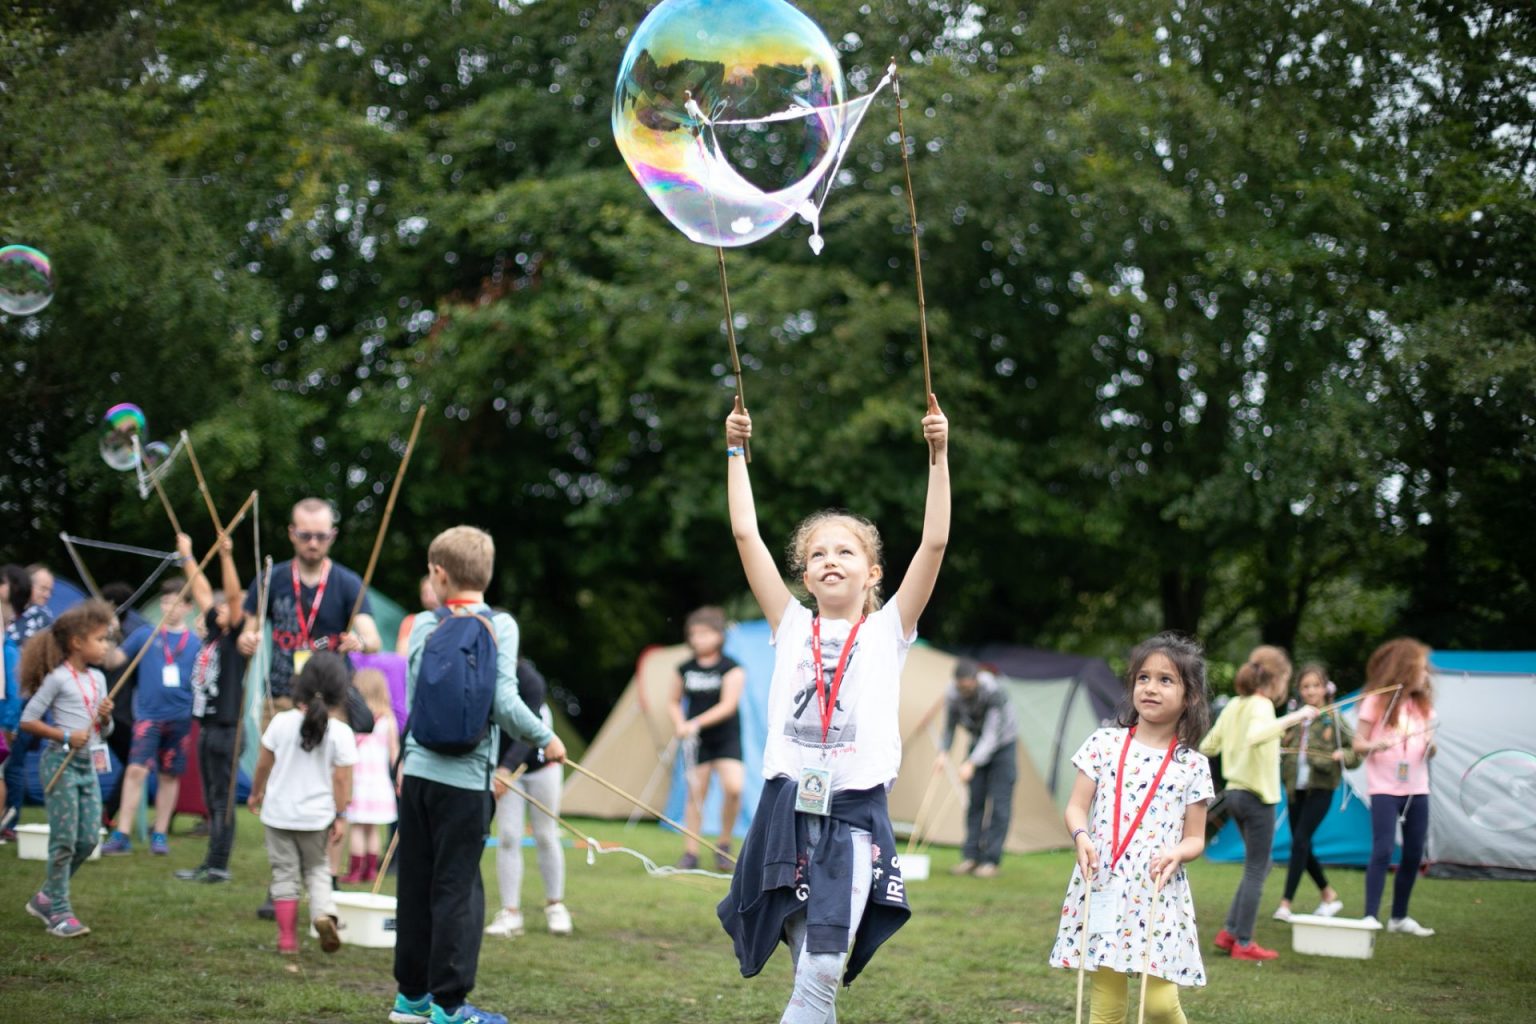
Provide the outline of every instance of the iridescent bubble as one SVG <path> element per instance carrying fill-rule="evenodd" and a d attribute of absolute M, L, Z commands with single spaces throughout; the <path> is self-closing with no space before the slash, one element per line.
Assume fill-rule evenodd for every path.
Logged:
<path fill-rule="evenodd" d="M 1462 810 L 1475 825 L 1495 832 L 1510 832 L 1536 827 L 1536 754 L 1519 749 L 1503 749 L 1484 755 L 1464 773 L 1458 796 Z"/>
<path fill-rule="evenodd" d="M 23 245 L 8 245 L 0 249 L 0 311 L 13 315 L 30 315 L 41 311 L 53 300 L 54 282 L 51 259 L 39 250 Z"/>
<path fill-rule="evenodd" d="M 131 471 L 138 465 L 139 452 L 134 439 L 139 438 L 141 445 L 146 428 L 146 420 L 141 409 L 132 403 L 120 403 L 108 409 L 103 418 L 103 429 L 99 444 L 99 450 L 102 458 L 110 468 L 120 471 Z"/>
<path fill-rule="evenodd" d="M 159 441 L 154 441 L 144 446 L 142 455 L 145 468 L 151 470 L 157 468 L 169 459 L 172 450 L 169 444 Z"/>
<path fill-rule="evenodd" d="M 640 24 L 628 46 L 618 76 L 611 119 L 615 140 L 634 176 L 660 211 L 691 240 L 709 245 L 742 246 L 762 238 L 799 213 L 815 227 L 820 213 L 814 194 L 839 161 L 845 133 L 852 133 L 844 80 L 835 49 L 811 20 L 783 0 L 663 0 Z"/>

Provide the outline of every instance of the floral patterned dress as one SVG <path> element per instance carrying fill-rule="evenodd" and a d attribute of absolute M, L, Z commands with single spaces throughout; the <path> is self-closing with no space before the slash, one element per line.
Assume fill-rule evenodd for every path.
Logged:
<path fill-rule="evenodd" d="M 1073 757 L 1073 764 L 1097 783 L 1089 817 L 1089 831 L 1100 860 L 1094 892 L 1095 919 L 1105 912 L 1099 898 L 1113 899 L 1115 929 L 1088 936 L 1088 970 L 1104 967 L 1126 974 L 1147 973 L 1183 986 L 1204 986 L 1206 979 L 1198 943 L 1192 895 L 1182 866 L 1160 894 L 1155 894 L 1149 867 L 1153 854 L 1182 840 L 1187 805 L 1213 799 L 1214 793 L 1208 759 L 1181 745 L 1170 762 L 1137 830 L 1112 873 L 1119 898 L 1105 894 L 1106 874 L 1110 862 L 1118 766 L 1128 729 L 1106 728 L 1095 731 Z M 1132 738 L 1126 756 L 1120 813 L 1122 843 L 1147 798 L 1148 789 L 1165 757 L 1167 747 L 1153 748 Z M 1058 935 L 1049 959 L 1053 966 L 1075 970 L 1079 965 L 1084 927 L 1084 879 L 1075 866 L 1062 909 Z M 1149 931 L 1152 945 L 1149 961 L 1146 953 Z"/>

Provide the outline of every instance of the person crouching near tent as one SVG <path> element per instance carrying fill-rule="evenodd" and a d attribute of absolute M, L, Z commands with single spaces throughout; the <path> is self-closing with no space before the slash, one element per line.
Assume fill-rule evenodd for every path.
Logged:
<path fill-rule="evenodd" d="M 963 726 L 971 736 L 971 746 L 956 774 L 969 788 L 963 859 L 950 872 L 955 875 L 973 874 L 979 878 L 995 878 L 1010 824 L 1013 794 L 1017 776 L 1017 723 L 1011 700 L 992 674 L 970 659 L 959 659 L 955 665 L 954 681 L 946 694 L 946 718 L 934 771 L 945 771 L 956 726 Z"/>
<path fill-rule="evenodd" d="M 1278 719 L 1274 710 L 1288 695 L 1293 663 L 1283 649 L 1263 644 L 1252 651 L 1247 662 L 1237 672 L 1233 685 L 1239 695 L 1229 703 L 1198 748 L 1205 756 L 1221 755 L 1226 783 L 1225 804 L 1242 835 L 1245 851 L 1243 876 L 1234 895 L 1223 926 L 1214 939 L 1215 945 L 1234 959 L 1256 961 L 1277 959 L 1279 953 L 1254 942 L 1254 930 L 1265 879 L 1270 869 L 1277 807 L 1282 794 L 1280 770 L 1280 736 L 1290 727 L 1315 720 L 1318 708 L 1308 705 Z"/>
<path fill-rule="evenodd" d="M 341 946 L 327 846 L 346 837 L 346 810 L 351 800 L 352 770 L 358 759 L 356 739 L 351 728 L 337 717 L 345 714 L 349 673 L 343 656 L 326 650 L 311 657 L 295 679 L 292 692 L 295 707 L 276 713 L 263 735 L 249 802 L 250 810 L 259 814 L 266 831 L 266 846 L 273 875 L 271 891 L 279 934 L 277 952 L 288 955 L 298 954 L 297 914 L 300 895 L 307 887 L 311 918 L 324 952 L 333 953 Z"/>
<path fill-rule="evenodd" d="M 690 613 L 685 622 L 685 637 L 692 656 L 676 670 L 669 712 L 679 743 L 694 754 L 684 758 L 688 795 L 683 824 L 695 834 L 702 832 L 702 811 L 712 774 L 719 779 L 722 795 L 719 839 L 714 862 L 718 871 L 731 871 L 731 862 L 728 856 L 744 783 L 739 717 L 737 711 L 745 684 L 745 671 L 732 659 L 723 654 L 726 624 L 724 610 L 707 605 Z M 698 868 L 698 842 L 690 836 L 685 838 L 683 855 L 677 866 L 685 870 Z"/>
<path fill-rule="evenodd" d="M 1435 934 L 1408 915 L 1409 902 L 1424 852 L 1429 820 L 1429 760 L 1437 752 L 1432 737 L 1437 722 L 1429 666 L 1430 648 L 1411 637 L 1398 637 L 1383 644 L 1371 655 L 1366 668 L 1367 692 L 1396 687 L 1391 693 L 1373 693 L 1361 703 L 1354 749 L 1364 755 L 1372 821 L 1372 851 L 1367 870 L 1365 911 L 1368 918 L 1377 921 L 1398 824 L 1402 824 L 1402 851 L 1394 885 L 1389 931 L 1424 937 Z"/>
<path fill-rule="evenodd" d="M 949 537 L 950 503 L 946 419 L 932 397 L 922 427 L 932 453 L 921 543 L 891 603 L 881 606 L 879 588 L 883 574 L 879 533 L 871 522 L 850 514 L 822 511 L 801 522 L 790 544 L 790 562 L 815 604 L 814 613 L 793 597 L 760 535 L 744 451 L 751 435 L 751 420 L 739 402 L 726 422 L 728 498 L 731 525 L 748 583 L 773 633 L 776 656 L 768 701 L 762 794 L 727 894 L 716 910 L 746 977 L 757 975 L 782 940 L 794 956 L 794 987 L 780 1024 L 823 1024 L 834 1020 L 838 983 L 850 984 L 881 945 L 910 918 L 887 803 L 887 791 L 900 766 L 899 691 L 903 664 L 938 575 Z"/>
<path fill-rule="evenodd" d="M 1359 766 L 1360 756 L 1353 748 L 1353 732 L 1338 710 L 1320 711 L 1316 721 L 1292 726 L 1282 739 L 1282 776 L 1288 799 L 1287 813 L 1291 831 L 1291 848 L 1283 899 L 1272 917 L 1285 922 L 1292 918 L 1292 904 L 1304 869 L 1320 889 L 1321 901 L 1315 913 L 1328 918 L 1337 915 L 1344 907 L 1338 893 L 1328 882 L 1326 874 L 1313 849 L 1313 838 L 1326 816 L 1345 769 Z M 1326 666 L 1314 663 L 1304 666 L 1299 676 L 1298 694 L 1303 704 L 1321 709 L 1333 697 L 1336 687 L 1328 680 Z"/>
<path fill-rule="evenodd" d="M 1077 970 L 1085 953 L 1092 974 L 1091 1019 L 1096 1024 L 1121 1024 L 1126 1018 L 1129 973 L 1146 972 L 1146 1019 L 1157 1024 L 1184 1024 L 1186 1019 L 1179 1002 L 1178 986 L 1204 986 L 1206 979 L 1197 937 L 1194 906 L 1184 864 L 1198 858 L 1205 849 L 1205 816 L 1214 792 L 1209 763 L 1195 748 L 1210 721 L 1203 654 L 1195 640 L 1165 632 L 1138 645 L 1130 654 L 1126 679 L 1128 704 L 1115 727 L 1097 729 L 1072 758 L 1078 772 L 1064 817 L 1078 860 L 1067 893 L 1050 964 Z"/>
<path fill-rule="evenodd" d="M 113 647 L 109 637 L 117 622 L 112 608 L 101 600 L 87 600 L 63 613 L 48 627 L 35 634 L 23 647 L 20 671 L 22 692 L 31 694 L 21 714 L 20 731 L 49 742 L 40 760 L 40 778 L 54 783 L 45 798 L 49 822 L 48 864 L 45 885 L 24 905 L 27 913 L 41 920 L 51 935 L 64 938 L 83 936 L 91 931 L 72 913 L 70 879 L 96 848 L 101 815 L 101 796 L 97 773 L 104 768 L 107 751 L 103 737 L 112 730 L 112 703 L 100 665 Z"/>

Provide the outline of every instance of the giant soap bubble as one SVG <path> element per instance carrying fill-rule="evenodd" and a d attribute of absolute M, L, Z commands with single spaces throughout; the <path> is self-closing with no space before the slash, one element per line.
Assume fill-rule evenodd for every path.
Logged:
<path fill-rule="evenodd" d="M 845 84 L 835 49 L 811 20 L 783 0 L 663 0 L 639 25 L 625 53 L 617 81 L 612 116 L 615 139 L 632 172 L 654 204 L 690 239 L 708 245 L 743 246 L 762 238 L 799 213 L 816 228 L 819 216 L 818 188 L 828 185 L 865 104 L 844 105 Z"/>
<path fill-rule="evenodd" d="M 1524 750 L 1504 749 L 1483 755 L 1464 773 L 1458 795 L 1462 810 L 1475 825 L 1495 832 L 1512 832 L 1536 827 L 1536 754 Z"/>
<path fill-rule="evenodd" d="M 146 421 L 142 409 L 131 403 L 120 403 L 109 408 L 103 418 L 103 429 L 99 444 L 100 455 L 110 468 L 120 471 L 134 470 L 138 466 L 146 425 Z"/>
<path fill-rule="evenodd" d="M 51 262 L 48 256 L 36 249 L 23 245 L 7 245 L 0 249 L 0 311 L 14 315 L 32 315 L 44 309 L 52 300 L 54 293 L 54 282 Z"/>

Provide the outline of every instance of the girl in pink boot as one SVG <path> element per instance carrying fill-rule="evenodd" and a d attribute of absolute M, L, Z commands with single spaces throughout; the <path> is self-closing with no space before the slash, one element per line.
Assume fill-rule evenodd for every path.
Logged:
<path fill-rule="evenodd" d="M 332 893 L 332 880 L 327 855 L 328 842 L 341 840 L 346 828 L 345 811 L 351 800 L 352 766 L 359 760 L 353 730 L 331 715 L 344 713 L 348 669 L 342 656 L 331 652 L 315 652 L 294 682 L 293 697 L 296 706 L 275 716 L 264 734 L 249 802 L 265 826 L 267 851 L 273 874 L 271 890 L 279 933 L 278 951 L 286 955 L 298 954 L 298 904 L 302 888 L 308 888 L 311 916 L 323 951 L 333 954 L 341 945 Z"/>
<path fill-rule="evenodd" d="M 398 820 L 392 768 L 399 756 L 399 735 L 384 674 L 377 669 L 361 669 L 352 680 L 374 716 L 374 731 L 357 737 L 358 761 L 355 767 L 352 801 L 346 814 L 351 827 L 349 871 L 341 881 L 349 884 L 374 881 L 378 874 L 383 827 Z"/>

